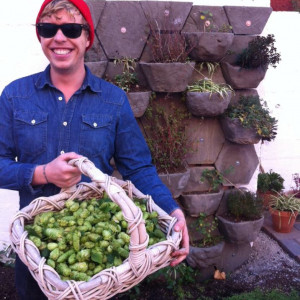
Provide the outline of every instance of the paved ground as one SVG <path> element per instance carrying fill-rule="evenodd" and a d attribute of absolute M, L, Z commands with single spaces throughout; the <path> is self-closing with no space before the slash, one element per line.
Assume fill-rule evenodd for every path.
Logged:
<path fill-rule="evenodd" d="M 272 221 L 269 212 L 265 212 L 265 219 L 264 224 L 262 230 L 271 237 L 278 242 L 278 243 L 283 249 L 286 252 L 293 258 L 300 263 L 300 220 L 299 215 L 294 226 L 291 232 L 289 233 L 279 233 L 272 229 Z"/>

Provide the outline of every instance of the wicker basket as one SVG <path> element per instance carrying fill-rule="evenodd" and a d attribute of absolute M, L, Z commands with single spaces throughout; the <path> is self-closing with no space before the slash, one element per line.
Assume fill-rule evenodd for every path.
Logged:
<path fill-rule="evenodd" d="M 10 236 L 12 247 L 26 265 L 44 293 L 50 299 L 107 299 L 118 293 L 124 292 L 137 284 L 150 274 L 168 265 L 171 259 L 170 254 L 180 246 L 181 234 L 173 230 L 176 219 L 171 217 L 154 203 L 150 196 L 143 194 L 130 183 L 122 181 L 104 174 L 90 161 L 85 157 L 68 162 L 78 167 L 83 174 L 91 177 L 92 183 L 81 183 L 71 189 L 63 189 L 58 195 L 37 198 L 17 213 L 10 227 Z M 129 256 L 120 266 L 106 269 L 95 275 L 88 282 L 76 281 L 62 281 L 56 271 L 45 263 L 45 258 L 41 257 L 38 249 L 27 237 L 28 233 L 24 229 L 25 222 L 31 220 L 38 214 L 48 211 L 58 211 L 63 209 L 66 201 L 70 199 L 75 199 L 83 200 L 101 196 L 105 190 L 111 200 L 119 205 L 128 224 L 130 237 Z M 147 248 L 149 238 L 145 228 L 142 212 L 132 201 L 133 196 L 142 199 L 147 199 L 147 208 L 149 212 L 154 210 L 158 212 L 160 226 L 166 234 L 166 240 L 151 246 Z"/>

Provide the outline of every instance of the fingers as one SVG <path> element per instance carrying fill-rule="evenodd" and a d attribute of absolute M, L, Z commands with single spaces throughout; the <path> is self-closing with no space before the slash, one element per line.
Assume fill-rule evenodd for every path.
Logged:
<path fill-rule="evenodd" d="M 188 230 L 186 224 L 185 218 L 183 212 L 179 209 L 177 209 L 171 213 L 171 216 L 176 217 L 178 221 L 176 223 L 174 226 L 174 230 L 178 232 L 182 230 L 182 238 L 180 246 L 181 248 L 178 250 L 176 250 L 171 254 L 174 259 L 171 261 L 170 265 L 174 267 L 183 261 L 189 253 L 189 239 Z"/>

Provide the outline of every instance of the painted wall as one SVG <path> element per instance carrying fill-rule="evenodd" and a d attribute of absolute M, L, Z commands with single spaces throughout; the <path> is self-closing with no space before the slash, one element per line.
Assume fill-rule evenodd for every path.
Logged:
<path fill-rule="evenodd" d="M 276 40 L 276 45 L 283 58 L 277 69 L 269 68 L 265 78 L 258 88 L 260 96 L 267 101 L 273 115 L 279 120 L 278 133 L 275 141 L 255 146 L 262 165 L 266 172 L 272 169 L 284 177 L 286 190 L 292 185 L 292 174 L 300 171 L 300 136 L 299 123 L 300 99 L 297 88 L 299 83 L 300 73 L 300 65 L 299 60 L 295 59 L 300 54 L 300 35 L 294 33 L 300 24 L 299 12 L 273 12 L 262 34 L 274 33 Z M 0 29 L 2 41 L 0 51 L 0 91 L 13 80 L 42 70 L 46 67 L 47 61 L 42 52 L 33 27 L 37 13 L 43 0 L 11 0 L 4 3 L 0 13 Z M 9 242 L 8 229 L 13 216 L 18 210 L 18 192 L 0 189 L 0 249 L 3 242 Z M 200 1 L 193 1 L 193 5 L 208 5 L 269 6 L 271 1 L 263 0 L 205 0 Z M 258 169 L 247 187 L 252 190 L 256 189 Z"/>

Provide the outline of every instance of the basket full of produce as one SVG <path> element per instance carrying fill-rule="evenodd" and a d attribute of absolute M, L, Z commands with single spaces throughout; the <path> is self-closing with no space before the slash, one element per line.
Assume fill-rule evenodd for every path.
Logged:
<path fill-rule="evenodd" d="M 118 293 L 124 292 L 137 284 L 150 274 L 168 265 L 171 259 L 171 253 L 180 246 L 181 234 L 172 230 L 176 220 L 170 216 L 154 203 L 151 196 L 142 194 L 130 181 L 126 182 L 109 176 L 101 172 L 91 161 L 84 157 L 72 160 L 68 163 L 78 167 L 83 174 L 91 178 L 91 183 L 82 182 L 74 187 L 67 189 L 62 189 L 60 193 L 49 197 L 40 197 L 36 199 L 17 213 L 10 227 L 10 237 L 12 246 L 22 261 L 27 266 L 43 292 L 50 299 L 107 299 Z"/>

